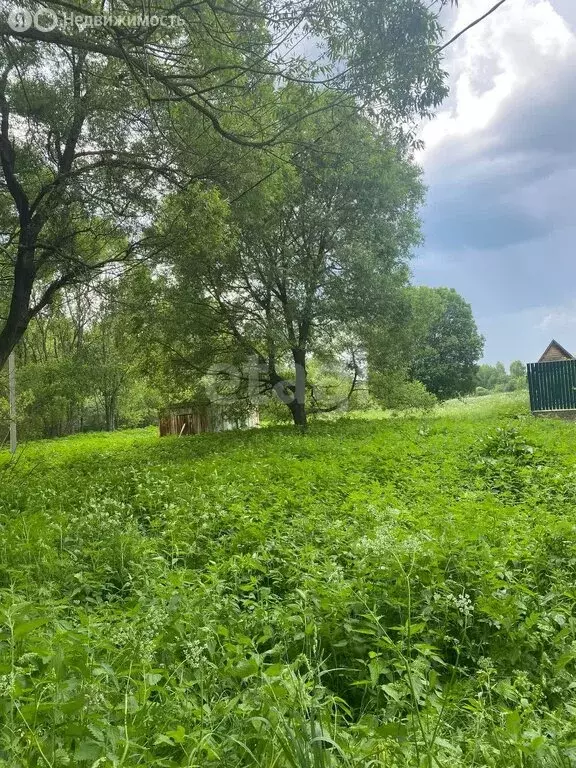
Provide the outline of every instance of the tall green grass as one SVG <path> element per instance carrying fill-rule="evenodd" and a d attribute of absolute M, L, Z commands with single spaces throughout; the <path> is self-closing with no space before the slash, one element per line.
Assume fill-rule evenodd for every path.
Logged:
<path fill-rule="evenodd" d="M 452 403 L 430 416 L 318 423 L 302 436 L 285 427 L 159 441 L 151 431 L 79 437 L 27 446 L 16 464 L 0 458 L 0 766 L 173 766 L 273 768 L 523 766 L 573 766 L 576 759 L 576 520 L 576 426 L 531 418 L 519 398 L 481 399 L 482 404 Z"/>

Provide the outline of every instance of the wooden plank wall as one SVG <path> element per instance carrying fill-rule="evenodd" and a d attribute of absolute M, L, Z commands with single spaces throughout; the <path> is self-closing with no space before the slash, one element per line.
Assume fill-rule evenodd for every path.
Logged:
<path fill-rule="evenodd" d="M 211 431 L 211 421 L 208 409 L 200 409 L 196 411 L 188 413 L 168 412 L 161 415 L 160 420 L 160 437 L 171 435 L 179 436 L 196 434 Z"/>
<path fill-rule="evenodd" d="M 191 435 L 200 433 L 221 431 L 239 428 L 251 428 L 260 426 L 258 410 L 251 412 L 244 422 L 232 422 L 225 418 L 221 408 L 214 406 L 200 406 L 194 409 L 182 407 L 176 407 L 172 409 L 168 409 L 161 413 L 159 421 L 161 437 L 172 435 L 177 436 Z"/>

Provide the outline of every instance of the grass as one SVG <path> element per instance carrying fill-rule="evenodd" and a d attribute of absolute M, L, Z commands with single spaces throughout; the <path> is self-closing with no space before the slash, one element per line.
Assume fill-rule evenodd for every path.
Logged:
<path fill-rule="evenodd" d="M 173 766 L 274 768 L 536 766 L 576 766 L 576 521 L 576 425 L 532 418 L 518 395 L 449 403 L 427 417 L 352 419 L 314 424 L 305 437 L 285 428 L 159 440 L 151 430 L 78 437 L 29 445 L 15 464 L 0 455 L 0 766 Z"/>

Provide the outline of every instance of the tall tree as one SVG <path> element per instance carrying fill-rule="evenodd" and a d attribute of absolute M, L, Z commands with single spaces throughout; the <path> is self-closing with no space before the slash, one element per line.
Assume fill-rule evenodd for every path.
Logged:
<path fill-rule="evenodd" d="M 0 325 L 0 368 L 30 322 L 48 305 L 63 286 L 89 279 L 94 273 L 133 254 L 137 246 L 138 218 L 149 208 L 150 189 L 159 173 L 169 173 L 165 150 L 161 158 L 144 115 L 136 138 L 133 134 L 134 122 L 132 111 L 138 106 L 128 91 L 112 93 L 108 81 L 116 72 L 106 61 L 88 60 L 86 54 L 57 51 L 48 63 L 32 48 L 23 45 L 15 52 L 7 51 L 0 76 L 0 138 L 2 247 L 0 251 L 0 272 L 6 313 Z M 125 157 L 126 148 L 143 153 L 139 160 Z"/>
<path fill-rule="evenodd" d="M 159 225 L 175 285 L 170 289 L 171 305 L 182 320 L 180 355 L 185 357 L 204 328 L 211 337 L 212 358 L 228 363 L 252 357 L 259 365 L 259 379 L 264 389 L 276 391 L 285 401 L 297 426 L 306 426 L 308 399 L 314 405 L 314 392 L 308 380 L 307 363 L 309 355 L 339 348 L 342 354 L 348 353 L 355 380 L 354 349 L 368 325 L 391 314 L 409 274 L 406 265 L 412 246 L 420 239 L 416 210 L 423 194 L 418 171 L 401 150 L 364 118 L 348 118 L 343 128 L 330 131 L 305 149 L 299 144 L 297 159 L 291 155 L 281 171 L 229 206 L 215 190 L 203 192 L 195 190 L 172 197 Z M 289 383 L 282 372 L 289 366 L 293 372 Z M 185 318 L 191 318 L 193 334 L 185 336 L 190 327 Z"/>
<path fill-rule="evenodd" d="M 518 379 L 522 378 L 526 376 L 526 365 L 519 360 L 515 360 L 510 363 L 509 372 L 511 377 Z"/>
<path fill-rule="evenodd" d="M 287 0 L 213 3 L 203 0 L 192 3 L 162 0 L 151 0 L 144 6 L 137 0 L 97 7 L 90 3 L 54 0 L 41 4 L 24 0 L 21 7 L 32 12 L 45 8 L 38 25 L 29 17 L 23 25 L 0 19 L 0 33 L 5 40 L 56 45 L 71 52 L 92 53 L 121 65 L 121 74 L 148 97 L 184 103 L 203 116 L 215 131 L 241 144 L 261 146 L 272 143 L 288 126 L 270 119 L 270 106 L 275 98 L 275 85 L 291 83 L 312 84 L 355 98 L 362 104 L 371 106 L 384 120 L 404 120 L 407 114 L 428 114 L 444 91 L 437 50 L 442 31 L 437 15 L 448 0 L 387 0 L 385 4 L 377 0 Z M 255 102 L 247 113 L 236 109 L 243 89 L 255 90 L 261 83 L 269 85 L 265 101 Z M 311 88 L 305 112 L 314 111 L 320 92 Z M 157 19 L 157 24 L 143 24 L 135 18 Z M 83 19 L 80 23 L 70 21 L 75 17 Z M 297 121 L 302 114 L 291 115 Z"/>
<path fill-rule="evenodd" d="M 53 437 L 90 429 L 114 429 L 120 426 L 147 424 L 159 405 L 156 392 L 147 384 L 141 346 L 133 332 L 127 287 L 128 275 L 121 279 L 99 279 L 90 285 L 63 289 L 50 305 L 32 319 L 27 333 L 17 350 L 17 361 L 19 385 L 19 428 L 23 437 Z"/>
<path fill-rule="evenodd" d="M 477 363 L 482 355 L 484 340 L 478 331 L 470 305 L 452 288 L 410 287 L 409 294 L 412 314 L 413 342 L 410 367 L 410 373 L 413 378 L 422 382 L 430 391 L 442 400 L 472 392 L 476 385 Z"/>
<path fill-rule="evenodd" d="M 27 406 L 19 408 L 19 425 L 23 434 L 50 437 L 68 434 L 82 424 L 85 399 L 89 396 L 89 387 L 83 362 L 83 340 L 91 321 L 95 317 L 92 305 L 93 301 L 88 288 L 84 286 L 80 289 L 70 289 L 62 291 L 51 305 L 39 312 L 30 325 L 27 333 L 18 349 L 17 363 L 20 394 L 26 394 Z"/>
<path fill-rule="evenodd" d="M 429 115 L 445 94 L 436 43 L 441 35 L 436 13 L 422 0 L 357 1 L 264 3 L 173 3 L 153 0 L 145 5 L 148 16 L 175 17 L 174 26 L 132 27 L 114 23 L 93 24 L 94 6 L 87 2 L 49 2 L 43 7 L 60 19 L 84 14 L 85 25 L 69 22 L 51 28 L 51 17 L 39 24 L 16 26 L 0 19 L 0 210 L 1 230 L 0 368 L 32 320 L 62 287 L 139 253 L 139 224 L 162 195 L 197 178 L 231 175 L 224 140 L 248 152 L 295 140 L 291 132 L 303 118 L 326 108 L 325 91 L 366 110 L 389 127 L 403 132 L 415 116 Z M 277 108 L 285 88 L 294 83 L 308 84 L 290 111 Z M 317 56 L 307 57 L 297 43 L 303 36 L 314 39 Z M 121 9 L 129 17 L 142 12 L 142 3 L 130 0 Z M 45 285 L 44 293 L 33 301 L 35 283 Z M 24 10 L 36 11 L 40 5 L 24 2 Z"/>
<path fill-rule="evenodd" d="M 503 392 L 526 389 L 528 385 L 526 374 L 526 367 L 521 361 L 517 360 L 511 363 L 507 374 L 504 364 L 498 361 L 495 365 L 483 364 L 479 366 L 476 378 L 476 382 L 479 387 L 487 391 L 492 390 Z"/>

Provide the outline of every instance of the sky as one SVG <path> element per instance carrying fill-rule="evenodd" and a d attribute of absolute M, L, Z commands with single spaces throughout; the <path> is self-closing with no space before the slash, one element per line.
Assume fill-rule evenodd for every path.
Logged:
<path fill-rule="evenodd" d="M 485 336 L 484 362 L 536 361 L 553 337 L 576 356 L 576 0 L 509 0 L 491 16 L 446 50 L 445 68 L 449 77 L 450 94 L 435 117 L 421 129 L 426 148 L 419 155 L 428 189 L 427 202 L 422 212 L 425 242 L 413 264 L 415 283 L 453 287 L 470 302 L 481 333 Z M 447 38 L 492 6 L 496 0 L 460 0 L 459 7 L 446 18 Z"/>

